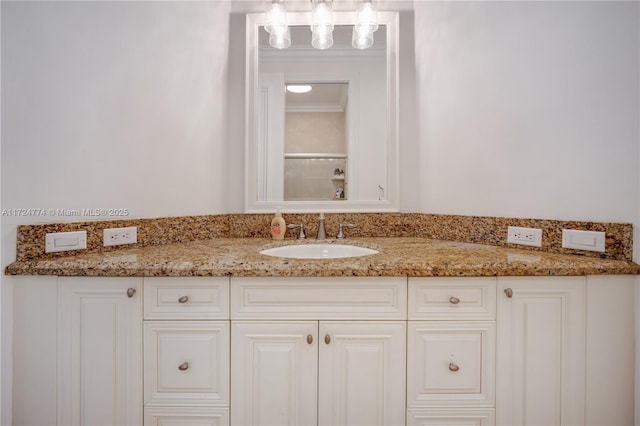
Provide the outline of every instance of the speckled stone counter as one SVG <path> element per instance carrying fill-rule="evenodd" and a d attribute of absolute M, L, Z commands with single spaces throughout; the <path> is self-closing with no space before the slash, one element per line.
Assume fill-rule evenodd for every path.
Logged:
<path fill-rule="evenodd" d="M 337 236 L 339 222 L 356 224 L 355 229 L 349 229 L 347 234 L 350 238 L 413 237 L 507 247 L 523 250 L 568 254 L 578 254 L 582 256 L 632 261 L 633 229 L 631 224 L 494 217 L 485 217 L 411 213 L 326 213 L 325 218 L 327 236 Z M 57 232 L 87 231 L 87 248 L 84 253 L 120 251 L 122 246 L 103 247 L 103 229 L 134 226 L 138 228 L 136 248 L 221 238 L 269 238 L 272 214 L 223 214 L 214 215 L 140 219 L 87 221 L 83 222 L 37 224 L 17 226 L 16 261 L 25 261 L 40 258 L 66 257 L 68 253 L 45 253 L 45 234 Z M 573 229 L 606 232 L 605 253 L 562 248 L 562 229 Z M 507 230 L 509 226 L 537 228 L 542 230 L 542 247 L 517 246 L 507 242 Z M 286 223 L 303 223 L 308 236 L 317 235 L 318 215 L 309 213 L 301 214 L 283 213 Z M 293 230 L 288 230 L 287 237 L 293 236 Z"/>
<path fill-rule="evenodd" d="M 263 249 L 286 244 L 315 244 L 315 240 L 300 242 L 293 240 L 278 242 L 263 238 L 221 238 L 93 253 L 18 261 L 8 266 L 5 272 L 10 275 L 108 276 L 275 276 L 331 277 L 344 276 L 533 276 L 610 275 L 640 274 L 640 266 L 629 261 L 543 252 L 537 252 L 494 246 L 411 237 L 387 238 L 352 238 L 338 243 L 362 246 L 379 250 L 378 254 L 361 257 L 338 259 L 291 259 L 267 256 L 258 252 Z M 336 240 L 327 240 L 322 243 L 336 243 Z"/>

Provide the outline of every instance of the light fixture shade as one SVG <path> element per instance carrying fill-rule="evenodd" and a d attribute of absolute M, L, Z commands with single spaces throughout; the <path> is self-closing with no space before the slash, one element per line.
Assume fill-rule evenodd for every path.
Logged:
<path fill-rule="evenodd" d="M 330 48 L 333 44 L 333 35 L 334 23 L 333 14 L 330 1 L 324 0 L 312 0 L 312 21 L 311 25 L 312 37 L 312 44 L 315 48 L 323 50 Z"/>
<path fill-rule="evenodd" d="M 288 27 L 284 33 L 274 32 L 270 34 L 269 38 L 269 42 L 272 47 L 279 49 L 284 49 L 290 47 L 291 43 L 291 37 L 290 30 Z"/>
<path fill-rule="evenodd" d="M 361 33 L 365 31 L 372 33 L 378 30 L 378 20 L 377 11 L 374 4 L 372 0 L 363 0 L 360 4 L 357 11 L 354 26 L 358 27 L 358 31 Z"/>
<path fill-rule="evenodd" d="M 274 35 L 272 34 L 282 35 L 286 33 L 288 29 L 288 20 L 286 11 L 280 0 L 273 0 L 268 7 L 265 13 L 265 29 L 269 34 Z"/>
<path fill-rule="evenodd" d="M 373 32 L 369 31 L 369 27 L 362 27 L 354 26 L 352 36 L 352 44 L 354 48 L 359 49 L 366 49 L 371 47 L 374 43 L 374 37 Z"/>
<path fill-rule="evenodd" d="M 312 38 L 312 44 L 314 48 L 322 50 L 327 49 L 333 46 L 333 35 L 332 31 L 321 28 L 323 27 L 318 27 L 314 33 L 313 31 Z"/>
<path fill-rule="evenodd" d="M 314 32 L 318 31 L 332 32 L 334 28 L 334 19 L 330 1 L 324 0 L 312 0 L 312 16 L 311 31 Z"/>

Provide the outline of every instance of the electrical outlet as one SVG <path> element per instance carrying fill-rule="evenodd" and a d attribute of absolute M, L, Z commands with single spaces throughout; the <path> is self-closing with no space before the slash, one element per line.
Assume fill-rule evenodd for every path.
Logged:
<path fill-rule="evenodd" d="M 103 246 L 114 246 L 119 245 L 132 244 L 137 242 L 137 227 L 116 228 L 104 229 L 103 234 Z"/>
<path fill-rule="evenodd" d="M 542 230 L 537 228 L 533 228 L 515 227 L 509 226 L 508 231 L 507 242 L 509 243 L 532 246 L 541 247 L 542 241 Z"/>

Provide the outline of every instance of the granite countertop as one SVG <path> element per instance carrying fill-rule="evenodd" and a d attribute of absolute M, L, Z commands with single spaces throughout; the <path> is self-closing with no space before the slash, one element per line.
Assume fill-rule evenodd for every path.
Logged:
<path fill-rule="evenodd" d="M 478 244 L 409 237 L 387 238 L 352 238 L 341 241 L 330 239 L 320 242 L 357 245 L 378 250 L 378 254 L 361 257 L 338 259 L 288 259 L 263 255 L 258 252 L 263 249 L 288 244 L 314 244 L 315 240 L 300 241 L 292 240 L 278 241 L 262 238 L 221 238 L 163 245 L 119 249 L 114 251 L 78 254 L 47 259 L 37 259 L 15 262 L 7 267 L 5 273 L 9 275 L 108 276 L 225 276 L 252 277 L 293 276 L 316 277 L 354 276 L 410 276 L 414 277 L 449 276 L 548 276 L 640 274 L 640 265 L 627 261 L 508 248 Z"/>

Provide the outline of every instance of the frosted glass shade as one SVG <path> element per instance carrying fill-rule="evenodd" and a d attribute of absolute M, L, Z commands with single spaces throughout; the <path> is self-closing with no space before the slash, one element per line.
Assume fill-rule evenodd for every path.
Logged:
<path fill-rule="evenodd" d="M 288 48 L 291 44 L 291 37 L 290 30 L 288 27 L 284 33 L 277 33 L 275 32 L 270 34 L 269 38 L 269 42 L 272 47 L 279 49 L 283 49 Z"/>

